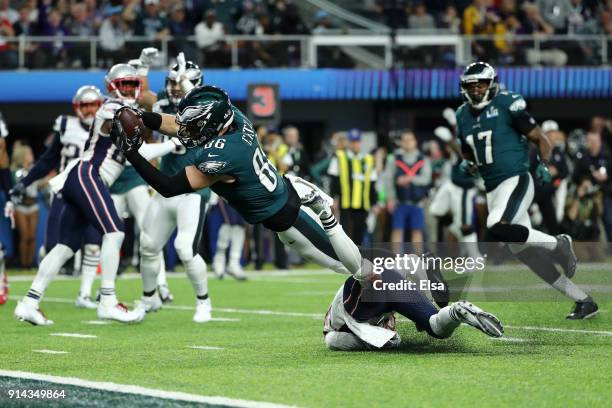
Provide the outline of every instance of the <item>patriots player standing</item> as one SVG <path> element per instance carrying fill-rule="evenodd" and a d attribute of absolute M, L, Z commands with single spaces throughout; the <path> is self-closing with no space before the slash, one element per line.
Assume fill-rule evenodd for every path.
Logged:
<path fill-rule="evenodd" d="M 517 93 L 499 90 L 496 72 L 492 66 L 483 62 L 474 62 L 467 67 L 461 77 L 461 92 L 465 101 L 456 111 L 457 135 L 466 159 L 460 164 L 464 171 L 477 171 L 484 180 L 488 209 L 487 228 L 492 237 L 502 242 L 514 244 L 509 247 L 524 264 L 550 285 L 576 302 L 567 319 L 584 319 L 595 315 L 599 310 L 594 300 L 571 281 L 576 269 L 577 260 L 573 250 L 571 237 L 567 235 L 552 236 L 532 228 L 528 212 L 534 193 L 534 184 L 529 172 L 529 141 L 538 146 L 540 162 L 536 170 L 536 177 L 543 183 L 551 182 L 551 177 L 547 166 L 552 150 L 551 143 L 528 112 L 525 99 Z M 560 264 L 566 276 L 559 273 L 555 264 Z"/>
<path fill-rule="evenodd" d="M 111 99 L 106 100 L 96 113 L 82 157 L 69 163 L 64 171 L 49 182 L 54 192 L 61 192 L 64 203 L 59 222 L 60 227 L 58 242 L 41 262 L 38 272 L 27 294 L 18 304 L 15 310 L 15 315 L 18 319 L 37 325 L 50 325 L 54 322 L 46 318 L 39 308 L 39 304 L 44 292 L 61 267 L 80 248 L 85 229 L 92 224 L 102 236 L 100 259 L 102 274 L 100 293 L 100 302 L 97 308 L 98 317 L 127 323 L 141 321 L 144 317 L 144 310 L 140 309 L 129 311 L 126 306 L 118 301 L 115 292 L 115 281 L 119 260 L 119 253 L 124 236 L 122 222 L 117 213 L 109 193 L 108 186 L 114 182 L 123 169 L 125 161 L 124 154 L 114 146 L 109 136 L 115 111 L 127 104 L 134 105 L 140 91 L 141 83 L 136 71 L 127 64 L 117 64 L 110 69 L 105 79 Z M 150 159 L 161 156 L 174 150 L 175 145 L 172 141 L 165 144 L 142 145 L 143 153 Z"/>
<path fill-rule="evenodd" d="M 17 205 L 30 184 L 42 178 L 56 168 L 59 174 L 66 168 L 69 162 L 80 157 L 83 153 L 86 142 L 97 111 L 104 101 L 104 97 L 98 88 L 88 85 L 78 89 L 73 98 L 73 106 L 76 116 L 60 115 L 55 121 L 53 128 L 53 139 L 50 145 L 26 176 L 14 186 L 10 193 L 11 202 Z M 77 307 L 94 309 L 98 306 L 91 298 L 91 290 L 99 261 L 101 237 L 95 228 L 90 226 L 85 230 L 83 252 L 81 287 L 76 302 Z M 52 197 L 50 209 L 46 227 L 44 248 L 46 254 L 57 244 L 59 237 L 59 221 L 61 212 L 65 206 L 61 193 Z"/>

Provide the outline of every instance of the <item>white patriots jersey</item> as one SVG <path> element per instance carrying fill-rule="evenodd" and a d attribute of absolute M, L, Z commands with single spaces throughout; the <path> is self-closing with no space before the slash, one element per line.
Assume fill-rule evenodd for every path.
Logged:
<path fill-rule="evenodd" d="M 61 157 L 60 161 L 59 172 L 63 171 L 69 162 L 82 156 L 84 151 L 85 145 L 89 137 L 89 129 L 83 127 L 79 119 L 75 116 L 61 115 L 56 120 L 54 124 L 53 131 L 57 133 L 61 146 Z"/>
<path fill-rule="evenodd" d="M 115 113 L 118 109 L 124 105 L 121 101 L 113 99 L 107 99 L 98 110 L 92 127 L 91 136 L 86 144 L 84 153 L 82 157 L 82 162 L 90 162 L 98 172 L 103 182 L 108 186 L 112 185 L 122 172 L 126 161 L 124 154 L 113 144 L 110 135 L 102 132 L 102 125 L 107 120 L 112 121 Z"/>

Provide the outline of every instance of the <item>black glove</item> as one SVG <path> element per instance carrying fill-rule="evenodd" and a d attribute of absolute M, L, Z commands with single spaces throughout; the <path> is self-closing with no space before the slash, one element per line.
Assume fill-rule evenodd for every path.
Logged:
<path fill-rule="evenodd" d="M 135 135 L 131 137 L 126 134 L 122 125 L 118 118 L 123 110 L 131 110 L 140 116 L 140 112 L 138 110 L 134 110 L 126 106 L 123 106 L 116 111 L 113 118 L 110 136 L 113 143 L 118 149 L 124 153 L 135 151 L 139 149 L 143 142 L 143 130 L 141 127 Z"/>
<path fill-rule="evenodd" d="M 26 188 L 24 184 L 22 182 L 18 182 L 11 188 L 8 194 L 9 194 L 9 199 L 14 205 L 18 205 L 21 204 L 25 195 Z"/>

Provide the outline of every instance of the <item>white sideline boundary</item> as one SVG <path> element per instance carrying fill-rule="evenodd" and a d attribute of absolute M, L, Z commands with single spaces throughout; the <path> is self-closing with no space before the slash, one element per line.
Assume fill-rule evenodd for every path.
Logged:
<path fill-rule="evenodd" d="M 218 308 L 212 308 L 213 312 L 244 314 L 264 315 L 269 316 L 296 317 L 302 317 L 314 319 L 323 319 L 325 314 L 281 311 L 260 310 L 254 309 Z M 549 327 L 526 326 L 504 325 L 505 328 L 534 331 L 557 332 L 562 332 L 580 334 L 585 334 L 607 336 L 612 336 L 612 331 L 561 328 Z M 163 307 L 164 309 L 173 310 L 193 311 L 195 308 L 191 306 L 168 305 Z M 44 297 L 43 302 L 64 303 L 68 303 L 72 304 L 73 300 L 65 298 L 48 298 Z M 9 299 L 14 300 L 21 299 L 24 295 L 10 295 Z M 398 320 L 403 322 L 403 319 Z"/>
<path fill-rule="evenodd" d="M 158 398 L 191 402 L 195 402 L 233 407 L 248 408 L 287 408 L 293 406 L 264 402 L 235 399 L 218 396 L 204 396 L 180 392 L 159 390 L 132 385 L 117 384 L 110 382 L 102 382 L 92 381 L 71 377 L 63 377 L 50 375 L 19 371 L 4 370 L 0 369 L 0 376 L 49 382 L 57 384 L 71 385 L 79 387 L 95 389 L 99 390 L 153 397 Z"/>
<path fill-rule="evenodd" d="M 34 349 L 36 350 L 32 350 L 32 352 L 47 354 L 61 355 L 62 354 L 68 354 L 68 352 L 64 351 L 55 350 L 43 349 Z"/>
<path fill-rule="evenodd" d="M 79 338 L 90 339 L 94 339 L 98 337 L 99 336 L 89 334 L 71 333 L 67 333 L 62 332 L 58 333 L 51 333 L 50 336 L 62 337 Z"/>

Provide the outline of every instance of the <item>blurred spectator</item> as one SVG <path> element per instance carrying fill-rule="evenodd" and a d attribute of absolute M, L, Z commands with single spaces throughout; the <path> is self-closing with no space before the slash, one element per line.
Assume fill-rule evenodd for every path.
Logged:
<path fill-rule="evenodd" d="M 13 25 L 15 36 L 23 36 L 27 37 L 32 36 L 39 35 L 39 28 L 35 21 L 31 20 L 31 8 L 25 4 L 19 8 L 19 18 Z M 41 60 L 41 56 L 39 50 L 39 44 L 31 41 L 26 41 L 24 45 L 25 47 L 24 63 L 26 68 L 44 68 L 44 60 Z"/>
<path fill-rule="evenodd" d="M 465 9 L 463 15 L 463 23 L 464 33 L 470 35 L 488 35 L 499 34 L 503 29 L 503 25 L 500 18 L 496 13 L 494 8 L 488 8 L 489 0 L 473 0 L 472 4 Z M 493 59 L 496 53 L 494 42 L 490 39 L 485 39 L 472 42 L 473 52 L 478 59 L 483 60 L 489 60 Z"/>
<path fill-rule="evenodd" d="M 436 29 L 435 21 L 432 15 L 428 13 L 424 2 L 419 2 L 414 7 L 414 12 L 409 15 L 408 20 L 408 28 L 416 30 L 425 30 L 427 31 Z"/>
<path fill-rule="evenodd" d="M 200 50 L 201 56 L 200 66 L 211 67 L 221 67 L 228 66 L 227 59 L 226 45 L 223 39 L 225 33 L 225 29 L 222 23 L 217 21 L 216 14 L 213 10 L 208 10 L 205 15 L 204 20 L 196 25 L 195 30 L 196 43 Z"/>
<path fill-rule="evenodd" d="M 544 20 L 553 27 L 556 33 L 567 33 L 567 28 L 568 18 L 571 8 L 571 0 L 536 0 L 535 3 L 539 10 Z"/>
<path fill-rule="evenodd" d="M 461 29 L 461 20 L 458 15 L 457 10 L 453 5 L 448 5 L 445 10 L 440 19 L 439 23 L 439 27 L 443 29 L 449 30 L 450 32 L 455 34 L 459 34 Z"/>
<path fill-rule="evenodd" d="M 283 129 L 284 142 L 288 147 L 287 153 L 290 158 L 291 162 L 287 169 L 287 173 L 301 177 L 306 179 L 310 178 L 309 173 L 309 163 L 308 156 L 300 140 L 299 130 L 294 126 L 288 126 Z"/>
<path fill-rule="evenodd" d="M 186 19 L 185 7 L 180 3 L 175 3 L 172 8 L 168 25 L 170 33 L 174 39 L 170 42 L 171 54 L 176 55 L 183 50 L 188 61 L 189 60 L 197 61 L 197 56 L 195 48 L 192 42 L 188 41 L 187 37 L 191 36 L 193 33 L 193 27 L 190 22 Z"/>
<path fill-rule="evenodd" d="M 577 160 L 573 178 L 576 185 L 581 185 L 584 180 L 589 180 L 593 186 L 602 192 L 603 208 L 602 221 L 603 221 L 608 241 L 612 241 L 612 192 L 611 183 L 608 175 L 612 169 L 612 163 L 609 155 L 603 147 L 600 133 L 590 132 L 586 136 L 586 148 L 577 155 Z"/>
<path fill-rule="evenodd" d="M 314 20 L 315 24 L 312 31 L 313 34 L 324 34 L 327 30 L 333 29 L 333 25 L 330 18 L 328 13 L 320 9 L 315 15 Z"/>
<path fill-rule="evenodd" d="M 0 0 L 0 20 L 8 20 L 9 24 L 14 24 L 19 18 L 19 13 L 15 9 L 11 8 L 11 0 Z"/>
<path fill-rule="evenodd" d="M 115 63 L 126 58 L 124 47 L 129 33 L 129 27 L 123 19 L 122 14 L 123 8 L 120 6 L 108 6 L 105 13 L 106 17 L 103 22 L 100 29 L 100 57 L 103 62 L 105 67 L 109 67 Z"/>
<path fill-rule="evenodd" d="M 38 188 L 38 181 L 30 185 L 26 190 L 23 200 L 15 209 L 15 222 L 19 235 L 19 250 L 20 266 L 23 268 L 29 268 L 34 267 L 34 261 L 36 238 L 36 229 L 38 221 L 38 206 L 37 202 Z M 14 172 L 14 177 L 18 181 L 25 177 L 35 162 L 31 147 L 27 145 L 20 145 L 13 149 L 11 165 Z"/>
<path fill-rule="evenodd" d="M 57 9 L 52 9 L 46 14 L 39 10 L 39 18 L 41 31 L 41 35 L 55 38 L 51 41 L 43 41 L 40 48 L 43 52 L 45 60 L 45 65 L 60 68 L 65 68 L 68 55 L 68 49 L 72 45 L 64 42 L 64 37 L 69 36 L 71 31 L 62 23 L 62 13 Z"/>
<path fill-rule="evenodd" d="M 428 187 L 431 182 L 431 166 L 428 158 L 419 151 L 418 144 L 415 134 L 411 131 L 403 131 L 400 137 L 400 148 L 395 151 L 393 155 L 388 155 L 384 177 L 386 185 L 385 189 L 387 196 L 387 207 L 393 218 L 392 225 L 391 242 L 398 243 L 406 241 L 403 230 L 409 230 L 411 234 L 411 242 L 416 243 L 423 242 L 424 220 L 424 214 L 420 202 L 428 195 Z"/>
<path fill-rule="evenodd" d="M 286 3 L 282 0 L 276 2 L 276 8 L 273 13 L 272 22 L 272 26 L 274 27 L 275 33 L 285 35 L 305 35 L 309 34 L 308 28 L 299 15 L 296 5 L 292 3 Z M 286 41 L 282 43 L 283 44 L 275 49 L 275 53 L 278 57 L 279 61 L 283 65 L 291 67 L 301 65 L 300 42 Z"/>
<path fill-rule="evenodd" d="M 393 29 L 397 29 L 406 28 L 407 22 L 407 11 L 409 4 L 407 0 L 377 0 L 376 5 L 377 11 L 381 18 L 382 22 Z"/>
<path fill-rule="evenodd" d="M 140 13 L 136 19 L 134 33 L 137 36 L 142 36 L 146 37 L 150 40 L 159 40 L 165 38 L 169 35 L 169 31 L 166 19 L 160 14 L 159 0 L 144 0 L 144 10 Z"/>
<path fill-rule="evenodd" d="M 599 225 L 599 219 L 602 214 L 602 207 L 601 194 L 588 179 L 583 179 L 574 192 L 568 199 L 565 216 L 561 225 L 563 232 L 569 234 L 574 240 L 590 242 L 592 244 L 584 245 L 574 245 L 579 261 L 585 261 L 590 262 L 603 261 L 605 258 L 603 249 L 597 242 L 600 238 L 601 233 Z"/>
<path fill-rule="evenodd" d="M 85 3 L 73 3 L 71 6 L 71 13 L 66 22 L 66 26 L 70 33 L 74 36 L 84 37 L 95 36 L 97 32 L 94 21 L 92 16 L 87 13 L 87 8 Z M 78 42 L 72 44 L 70 51 L 70 58 L 73 63 L 74 68 L 90 68 L 90 44 L 87 42 Z"/>
<path fill-rule="evenodd" d="M 533 65 L 542 64 L 558 66 L 564 66 L 567 62 L 567 54 L 563 51 L 554 43 L 543 41 L 538 48 L 528 48 L 526 51 L 526 59 L 528 64 Z M 542 36 L 554 34 L 554 28 L 549 24 L 544 21 L 537 6 L 532 3 L 525 3 L 523 7 L 526 17 L 521 30 L 521 34 L 528 34 L 539 35 L 543 40 Z"/>
<path fill-rule="evenodd" d="M 8 41 L 15 38 L 13 27 L 8 19 L 0 16 L 0 69 L 12 69 L 17 67 L 18 62 L 14 44 Z"/>
<path fill-rule="evenodd" d="M 251 35 L 260 34 L 262 29 L 259 23 L 258 17 L 255 8 L 255 6 L 252 1 L 246 0 L 243 6 L 241 15 L 236 23 L 235 28 L 236 34 L 243 35 Z"/>

